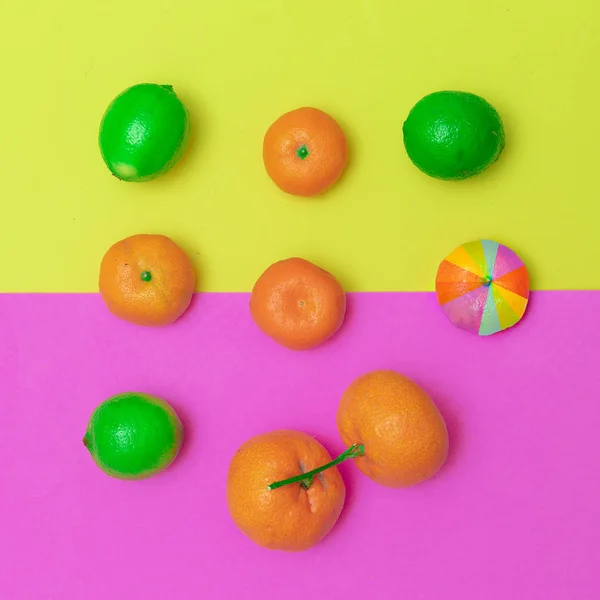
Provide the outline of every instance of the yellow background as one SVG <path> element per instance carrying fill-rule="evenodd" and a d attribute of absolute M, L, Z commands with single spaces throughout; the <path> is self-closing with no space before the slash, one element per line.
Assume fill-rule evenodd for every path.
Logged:
<path fill-rule="evenodd" d="M 535 288 L 600 288 L 598 168 L 600 132 L 599 114 L 600 4 L 595 0 L 572 0 L 568 3 L 543 0 L 257 0 L 182 1 L 170 0 L 37 1 L 7 3 L 0 24 L 2 83 L 0 94 L 0 291 L 95 291 L 100 258 L 112 243 L 132 233 L 165 232 L 187 249 L 198 266 L 200 290 L 247 291 L 270 262 L 296 254 L 313 260 L 335 273 L 349 290 L 431 290 L 439 261 L 460 243 L 486 236 L 512 246 L 529 264 Z M 420 173 L 408 160 L 402 143 L 402 124 L 412 105 L 425 94 L 440 89 L 460 89 L 480 94 L 496 106 L 505 123 L 507 147 L 499 162 L 483 175 L 464 182 L 439 182 Z M 173 85 L 191 113 L 193 132 L 189 151 L 173 172 L 151 184 L 125 184 L 110 176 L 97 149 L 97 132 L 102 113 L 114 96 L 132 84 L 146 81 Z M 264 131 L 281 113 L 303 105 L 314 105 L 332 114 L 346 130 L 351 148 L 351 164 L 342 181 L 324 197 L 308 200 L 285 196 L 269 181 L 262 164 L 261 149 Z"/>

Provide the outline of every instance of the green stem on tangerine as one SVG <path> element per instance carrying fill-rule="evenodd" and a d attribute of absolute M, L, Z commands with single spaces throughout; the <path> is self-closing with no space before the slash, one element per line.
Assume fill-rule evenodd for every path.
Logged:
<path fill-rule="evenodd" d="M 143 271 L 141 274 L 141 279 L 146 282 L 147 282 L 151 281 L 152 277 L 152 275 L 150 271 Z"/>
<path fill-rule="evenodd" d="M 309 155 L 309 152 L 305 144 L 304 144 L 296 150 L 297 157 L 303 160 Z"/>
<path fill-rule="evenodd" d="M 270 491 L 294 483 L 299 482 L 304 489 L 308 489 L 313 483 L 314 476 L 349 459 L 352 459 L 363 456 L 365 454 L 363 445 L 354 444 L 347 449 L 347 450 L 332 461 L 322 466 L 310 471 L 291 478 L 273 483 L 267 486 Z"/>

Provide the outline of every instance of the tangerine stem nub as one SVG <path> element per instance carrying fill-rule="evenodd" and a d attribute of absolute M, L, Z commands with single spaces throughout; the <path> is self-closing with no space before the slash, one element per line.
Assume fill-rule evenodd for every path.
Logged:
<path fill-rule="evenodd" d="M 152 275 L 150 271 L 143 271 L 141 274 L 141 279 L 146 282 L 147 282 L 151 281 L 152 277 Z"/>
<path fill-rule="evenodd" d="M 296 153 L 298 157 L 302 160 L 304 160 L 309 154 L 309 152 L 305 144 L 304 144 L 296 150 Z"/>
<path fill-rule="evenodd" d="M 299 483 L 306 490 L 312 485 L 314 476 L 349 459 L 360 457 L 365 455 L 363 444 L 353 444 L 342 454 L 332 461 L 322 466 L 310 471 L 291 478 L 273 483 L 267 486 L 270 491 L 294 483 Z"/>

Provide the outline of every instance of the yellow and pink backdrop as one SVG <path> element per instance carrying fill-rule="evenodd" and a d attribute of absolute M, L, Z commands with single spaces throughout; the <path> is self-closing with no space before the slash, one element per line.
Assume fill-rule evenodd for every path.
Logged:
<path fill-rule="evenodd" d="M 266 595 L 429 599 L 592 599 L 600 595 L 594 556 L 600 531 L 599 371 L 600 287 L 597 186 L 600 7 L 594 0 L 574 0 L 567 5 L 536 0 L 425 0 L 411 3 L 394 0 L 224 0 L 206 3 L 187 0 L 106 0 L 100 3 L 37 1 L 10 5 L 0 22 L 3 85 L 0 97 L 0 462 L 0 597 L 7 600 L 262 598 Z M 297 428 L 317 436 L 335 454 L 343 449 L 334 424 L 340 394 L 357 375 L 374 368 L 394 368 L 417 380 L 435 399 L 448 421 L 452 448 L 448 464 L 434 480 L 410 490 L 384 490 L 343 464 L 349 501 L 338 527 L 318 548 L 299 556 L 269 553 L 251 545 L 229 521 L 223 495 L 229 458 L 249 436 L 274 428 Z M 189 311 L 176 325 L 162 329 L 140 329 L 112 318 L 97 295 L 98 262 L 112 242 L 135 233 L 164 233 L 183 245 L 198 269 L 198 292 Z M 462 89 L 482 95 L 495 105 L 504 120 L 508 144 L 499 162 L 483 175 L 457 184 L 428 179 L 411 164 L 402 148 L 402 122 L 416 100 L 438 89 Z M 485 340 L 452 328 L 440 311 L 432 293 L 437 265 L 457 244 L 484 237 L 512 246 L 528 265 L 534 290 L 525 320 L 513 329 Z M 124 184 L 109 175 L 97 148 L 97 128 L 106 105 L 125 87 L 147 81 L 172 85 L 190 110 L 193 134 L 187 155 L 171 173 L 151 184 Z M 308 258 L 334 273 L 350 293 L 347 322 L 337 337 L 316 351 L 294 354 L 275 345 L 256 330 L 247 311 L 248 291 L 269 263 L 294 255 Z M 175 466 L 156 478 L 136 483 L 111 480 L 96 469 L 80 442 L 90 413 L 105 397 L 133 389 L 166 397 L 180 413 L 186 428 L 185 446 Z M 322 198 L 303 201 L 280 193 L 262 167 L 261 144 L 265 130 L 281 112 L 309 104 L 331 113 L 348 133 L 351 165 L 339 184 Z"/>

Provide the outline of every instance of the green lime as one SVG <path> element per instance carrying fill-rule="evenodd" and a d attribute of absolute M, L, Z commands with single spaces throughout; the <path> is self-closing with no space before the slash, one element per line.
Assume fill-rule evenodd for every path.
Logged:
<path fill-rule="evenodd" d="M 471 93 L 454 91 L 439 91 L 424 97 L 414 106 L 403 126 L 405 148 L 412 162 L 423 172 L 433 177 L 446 180 L 458 180 L 468 178 L 481 172 L 496 161 L 504 148 L 505 138 L 502 122 L 496 110 L 484 99 Z"/>
<path fill-rule="evenodd" d="M 107 474 L 122 479 L 140 479 L 148 477 L 164 469 L 175 459 L 181 446 L 183 435 L 183 427 L 173 408 L 161 399 L 142 393 L 126 393 L 109 398 L 97 407 L 90 418 L 83 441 L 98 466 Z"/>
<path fill-rule="evenodd" d="M 169 171 L 181 157 L 188 143 L 190 126 L 188 112 L 173 90 L 172 85 L 140 84 L 129 88 L 115 98 L 106 111 L 101 122 L 99 136 L 99 144 L 103 159 L 110 170 L 117 178 L 129 182 L 144 182 L 152 180 Z"/>

